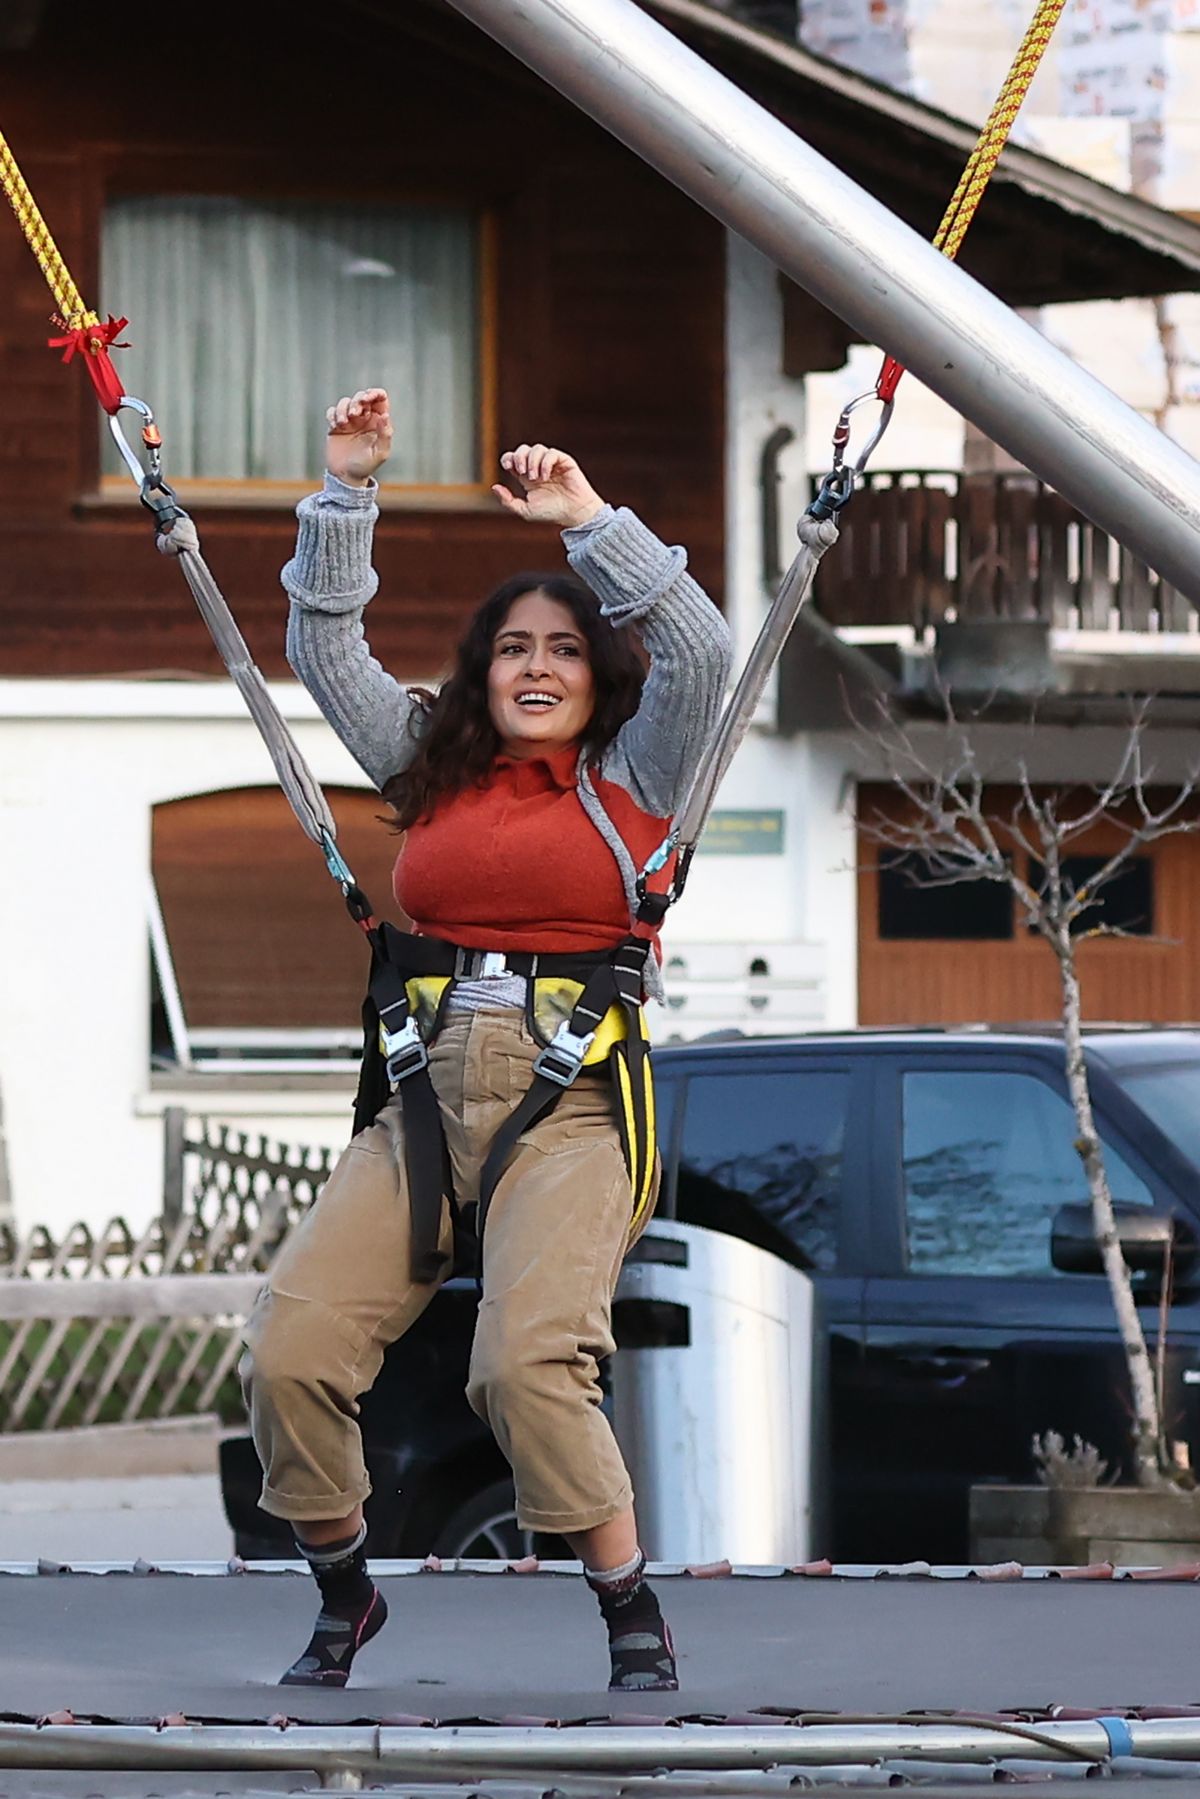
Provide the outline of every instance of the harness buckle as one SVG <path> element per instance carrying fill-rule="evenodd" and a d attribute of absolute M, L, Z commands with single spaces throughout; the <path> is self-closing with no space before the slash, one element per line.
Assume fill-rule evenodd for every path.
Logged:
<path fill-rule="evenodd" d="M 393 1090 L 402 1080 L 428 1066 L 429 1059 L 427 1047 L 421 1038 L 414 1020 L 409 1016 L 397 1032 L 390 1032 L 381 1020 L 382 1047 L 388 1081 Z"/>
<path fill-rule="evenodd" d="M 572 1085 L 579 1073 L 586 1055 L 595 1037 L 595 1031 L 579 1036 L 571 1031 L 565 1021 L 559 1026 L 551 1043 L 540 1052 L 532 1064 L 534 1073 L 557 1084 L 564 1089 Z"/>
<path fill-rule="evenodd" d="M 472 980 L 502 978 L 510 973 L 505 954 L 501 952 L 464 950 L 460 948 L 456 954 L 455 977 Z"/>

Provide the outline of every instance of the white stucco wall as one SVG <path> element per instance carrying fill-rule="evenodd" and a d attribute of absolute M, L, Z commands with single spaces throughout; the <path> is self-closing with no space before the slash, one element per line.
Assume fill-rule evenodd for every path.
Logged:
<path fill-rule="evenodd" d="M 805 434 L 806 407 L 805 380 L 786 377 L 782 371 L 783 341 L 782 298 L 778 273 L 768 259 L 735 233 L 727 234 L 726 359 L 726 612 L 733 630 L 739 668 L 750 648 L 771 600 L 762 580 L 760 458 L 765 441 L 782 424 L 797 434 L 779 457 L 780 556 L 786 562 L 795 551 L 794 525 L 808 498 Z"/>
<path fill-rule="evenodd" d="M 842 759 L 823 751 L 817 738 L 781 739 L 774 731 L 775 700 L 773 684 L 717 798 L 720 810 L 776 810 L 783 813 L 782 855 L 725 856 L 702 850 L 695 859 L 685 897 L 668 924 L 667 949 L 742 944 L 748 959 L 761 951 L 771 968 L 820 981 L 804 1019 L 810 1024 L 852 1023 L 855 1003 L 854 886 L 842 801 Z M 763 584 L 760 461 L 765 440 L 782 424 L 796 434 L 779 458 L 780 557 L 785 563 L 795 551 L 794 528 L 809 498 L 805 382 L 782 374 L 782 304 L 778 273 L 767 259 L 732 233 L 727 240 L 727 313 L 726 578 L 727 612 L 735 640 L 735 670 L 744 664 L 773 596 Z M 791 960 L 777 954 L 787 945 Z"/>
<path fill-rule="evenodd" d="M 5 873 L 0 892 L 0 1069 L 11 1196 L 19 1223 L 63 1224 L 121 1213 L 136 1227 L 157 1212 L 161 1193 L 161 1099 L 150 1093 L 147 901 L 152 806 L 193 793 L 273 782 L 271 763 L 232 686 L 225 683 L 0 682 L 0 826 Z M 321 781 L 366 785 L 301 690 L 286 684 L 272 690 Z M 239 1126 L 303 1141 L 341 1142 L 345 1135 L 345 1092 L 323 1103 L 305 1099 L 303 1129 L 283 1111 L 262 1114 L 241 1101 L 212 1107 L 217 1116 L 239 1116 Z M 331 882 L 331 904 L 341 903 Z"/>

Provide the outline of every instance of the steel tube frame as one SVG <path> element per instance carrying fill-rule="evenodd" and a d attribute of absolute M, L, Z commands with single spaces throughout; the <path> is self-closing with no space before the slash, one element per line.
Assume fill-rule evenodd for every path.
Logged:
<path fill-rule="evenodd" d="M 871 1766 L 882 1761 L 986 1763 L 1018 1755 L 1023 1762 L 1108 1761 L 1112 1740 L 1100 1722 L 1052 1722 L 1036 1727 L 1044 1743 L 980 1724 L 948 1722 L 910 1725 L 846 1723 L 752 1727 L 711 1725 L 519 1727 L 262 1726 L 0 1725 L 0 1768 L 116 1770 L 311 1770 L 323 1774 L 349 1771 L 430 1777 L 566 1772 L 633 1773 L 657 1769 L 730 1771 L 778 1767 Z M 1143 1760 L 1200 1762 L 1200 1719 L 1136 1720 L 1128 1720 L 1129 1754 Z"/>
<path fill-rule="evenodd" d="M 630 0 L 449 0 L 456 8 L 872 342 L 884 349 L 1191 600 L 1200 606 L 1200 465 L 737 87 Z M 619 354 L 619 346 L 597 345 L 596 354 Z"/>

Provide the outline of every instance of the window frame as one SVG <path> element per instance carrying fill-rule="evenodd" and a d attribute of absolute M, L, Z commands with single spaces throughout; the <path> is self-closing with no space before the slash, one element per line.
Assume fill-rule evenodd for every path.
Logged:
<path fill-rule="evenodd" d="M 875 1170 L 880 1203 L 877 1214 L 879 1266 L 876 1271 L 881 1276 L 919 1283 L 999 1280 L 1059 1286 L 1067 1277 L 1055 1273 L 1005 1275 L 919 1272 L 908 1267 L 907 1208 L 903 1153 L 904 1140 L 903 1087 L 906 1074 L 1019 1074 L 1039 1079 L 1070 1106 L 1066 1072 L 1048 1044 L 1044 1054 L 1036 1046 L 986 1054 L 956 1045 L 952 1053 L 936 1054 L 918 1051 L 890 1056 L 876 1096 Z M 1092 1082 L 1094 1118 L 1103 1145 L 1117 1152 L 1150 1193 L 1154 1211 L 1174 1210 L 1178 1200 L 1159 1172 L 1113 1119 L 1104 1103 L 1103 1082 Z M 1076 1277 L 1088 1281 L 1098 1277 L 1088 1276 Z"/>
<path fill-rule="evenodd" d="M 1076 940 L 1100 925 L 1127 941 L 1153 940 L 1160 935 L 1155 927 L 1159 905 L 1159 865 L 1153 853 L 1153 844 L 1148 844 L 1142 851 L 1133 853 L 1115 877 L 1100 889 L 1096 904 L 1081 916 L 1072 927 L 1071 934 Z M 1104 916 L 1104 902 L 1120 887 L 1122 879 L 1135 870 L 1144 870 L 1149 885 L 1149 916 L 1143 928 L 1121 923 L 1113 927 Z M 1111 858 L 1103 853 L 1077 851 L 1062 857 L 1063 881 L 1068 879 L 1067 869 L 1088 863 L 1094 873 L 1103 869 Z M 1045 864 L 1029 853 L 1026 858 L 1026 880 L 1036 892 L 1045 878 Z M 1036 924 L 1026 923 L 1027 931 L 1036 931 Z"/>
<path fill-rule="evenodd" d="M 175 1060 L 156 1065 L 152 1042 L 146 1059 L 152 1080 L 168 1079 L 172 1084 L 198 1076 L 358 1076 L 362 1059 L 362 1027 L 191 1027 L 188 1021 L 154 874 L 147 872 L 147 916 L 149 952 L 153 976 L 157 983 Z"/>
<path fill-rule="evenodd" d="M 477 237 L 478 404 L 476 418 L 476 442 L 480 480 L 462 483 L 424 483 L 380 482 L 380 495 L 397 509 L 494 510 L 495 504 L 487 471 L 497 469 L 500 450 L 499 389 L 499 225 L 496 205 L 455 194 L 364 196 L 359 204 L 384 208 L 455 205 L 474 218 Z M 313 491 L 315 479 L 284 481 L 267 478 L 179 477 L 183 500 L 237 510 L 290 508 Z M 128 474 L 103 474 L 99 444 L 108 421 L 104 419 L 99 435 L 93 428 L 94 412 L 87 412 L 89 450 L 84 459 L 85 487 L 79 503 L 87 509 L 140 506 L 140 496 Z M 113 188 L 104 194 L 99 207 L 95 252 L 98 269 L 107 208 L 112 201 L 156 196 L 181 202 L 219 191 L 195 183 L 182 187 Z M 316 204 L 346 197 L 288 189 L 248 197 Z M 156 417 L 164 440 L 164 476 L 170 482 L 170 418 Z"/>
<path fill-rule="evenodd" d="M 848 1081 L 842 1164 L 842 1189 L 835 1234 L 836 1256 L 833 1268 L 811 1270 L 811 1278 L 818 1282 L 867 1273 L 869 1224 L 873 1209 L 870 1202 L 872 1132 L 858 1127 L 871 1116 L 875 1074 L 875 1057 L 842 1054 L 823 1046 L 820 1050 L 783 1053 L 772 1048 L 731 1057 L 721 1052 L 663 1061 L 655 1079 L 675 1085 L 670 1151 L 664 1154 L 660 1217 L 676 1219 L 678 1173 L 684 1146 L 689 1090 L 694 1081 L 711 1078 L 750 1078 L 766 1075 L 842 1074 Z"/>
<path fill-rule="evenodd" d="M 1016 897 L 1010 886 L 979 876 L 972 878 L 966 874 L 959 880 L 926 884 L 908 881 L 906 875 L 900 872 L 900 864 L 929 860 L 928 855 L 915 851 L 885 851 L 880 855 L 876 871 L 876 941 L 880 943 L 1012 943 L 1018 931 Z M 885 929 L 885 916 L 891 892 L 890 881 L 894 877 L 912 893 L 976 894 L 981 888 L 992 899 L 998 894 L 1007 900 L 1007 929 L 999 932 L 946 934 L 935 931 L 901 931 Z"/>

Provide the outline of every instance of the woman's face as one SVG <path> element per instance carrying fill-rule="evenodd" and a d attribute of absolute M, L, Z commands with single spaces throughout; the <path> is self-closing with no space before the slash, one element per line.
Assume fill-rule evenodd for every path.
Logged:
<path fill-rule="evenodd" d="M 587 643 L 568 606 L 535 589 L 515 600 L 494 639 L 488 678 L 489 713 L 505 754 L 518 759 L 561 748 L 581 738 L 592 716 L 595 694 Z"/>

